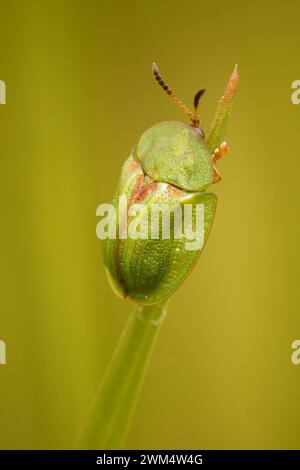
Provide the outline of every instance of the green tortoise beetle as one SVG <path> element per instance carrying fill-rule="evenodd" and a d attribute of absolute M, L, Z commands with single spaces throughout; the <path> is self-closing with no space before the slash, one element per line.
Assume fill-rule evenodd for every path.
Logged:
<path fill-rule="evenodd" d="M 152 71 L 157 82 L 170 97 L 190 118 L 190 123 L 171 121 L 162 122 L 145 131 L 123 165 L 119 182 L 113 201 L 116 212 L 116 238 L 106 238 L 104 246 L 104 259 L 109 278 L 116 293 L 123 298 L 128 298 L 142 304 L 153 304 L 162 302 L 174 293 L 187 276 L 195 264 L 207 239 L 215 213 L 216 203 L 216 195 L 204 192 L 210 184 L 220 181 L 221 177 L 215 166 L 216 161 L 227 153 L 228 146 L 223 140 L 225 130 L 239 78 L 236 66 L 231 76 L 224 94 L 219 103 L 215 118 L 207 139 L 201 127 L 198 112 L 199 101 L 205 90 L 197 91 L 194 100 L 194 112 L 190 111 L 177 97 L 161 77 L 156 64 L 153 64 Z M 190 239 L 186 233 L 181 233 L 181 237 L 177 237 L 174 226 L 170 227 L 169 238 L 163 238 L 161 226 L 155 237 L 145 236 L 145 231 L 134 238 L 127 236 L 127 229 L 136 215 L 135 224 L 139 224 L 149 234 L 148 223 L 152 217 L 148 210 L 155 204 L 159 204 L 168 209 L 174 221 L 176 211 L 185 209 L 186 203 L 192 206 L 192 225 L 197 221 L 197 206 L 201 205 L 204 209 L 203 218 L 203 244 L 197 249 L 189 249 L 186 242 Z M 125 210 L 121 201 L 123 196 L 128 201 Z M 142 209 L 136 210 L 136 204 L 142 205 Z M 163 210 L 157 223 L 162 222 Z"/>

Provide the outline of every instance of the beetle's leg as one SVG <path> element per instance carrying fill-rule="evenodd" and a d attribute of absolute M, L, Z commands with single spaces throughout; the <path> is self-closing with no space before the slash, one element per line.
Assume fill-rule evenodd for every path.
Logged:
<path fill-rule="evenodd" d="M 214 171 L 214 181 L 212 182 L 216 183 L 220 181 L 221 180 L 221 176 L 217 169 L 215 165 L 216 161 L 223 157 L 228 152 L 229 148 L 227 143 L 225 142 L 223 142 L 220 146 L 215 149 L 211 157 L 213 169 Z"/>
<path fill-rule="evenodd" d="M 214 163 L 221 158 L 228 152 L 229 148 L 227 142 L 224 141 L 220 146 L 215 149 L 213 153 L 212 158 L 213 163 Z"/>

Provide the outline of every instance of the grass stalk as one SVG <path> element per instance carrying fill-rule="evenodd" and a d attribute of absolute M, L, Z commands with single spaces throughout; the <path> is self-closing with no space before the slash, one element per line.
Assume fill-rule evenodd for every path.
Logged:
<path fill-rule="evenodd" d="M 111 360 L 98 389 L 93 406 L 82 433 L 78 445 L 79 449 L 122 449 L 128 432 L 132 416 L 138 399 L 159 329 L 166 312 L 166 303 L 156 305 L 148 306 L 136 305 L 133 310 L 118 343 Z"/>

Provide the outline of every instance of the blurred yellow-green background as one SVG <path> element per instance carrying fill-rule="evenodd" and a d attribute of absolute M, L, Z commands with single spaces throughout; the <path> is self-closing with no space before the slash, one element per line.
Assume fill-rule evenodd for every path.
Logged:
<path fill-rule="evenodd" d="M 127 442 L 128 448 L 271 448 L 300 448 L 300 367 L 291 363 L 291 341 L 300 338 L 299 296 L 299 139 L 300 107 L 291 103 L 291 82 L 299 78 L 300 5 L 296 0 L 283 2 L 263 1 L 153 1 L 110 2 L 86 0 L 18 1 L 0 2 L 0 79 L 7 83 L 7 105 L 0 105 L 1 141 L 1 294 L 0 338 L 7 344 L 7 365 L 0 365 L 0 448 L 70 449 L 132 306 L 117 299 L 106 281 L 101 255 L 101 243 L 95 236 L 97 204 L 110 201 L 118 179 L 120 167 L 141 134 L 150 125 L 167 119 L 186 120 L 183 114 L 160 92 L 151 75 L 151 64 L 155 59 L 170 86 L 190 105 L 195 90 L 205 86 L 208 90 L 201 104 L 202 124 L 206 131 L 233 66 L 238 63 L 242 79 L 228 133 L 230 153 L 219 165 L 224 180 L 213 188 L 219 200 L 214 226 L 204 252 L 193 274 L 173 298 L 157 344 Z"/>

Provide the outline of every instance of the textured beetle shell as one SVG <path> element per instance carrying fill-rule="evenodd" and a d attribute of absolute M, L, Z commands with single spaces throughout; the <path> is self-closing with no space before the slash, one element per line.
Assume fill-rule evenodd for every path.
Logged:
<path fill-rule="evenodd" d="M 141 137 L 134 151 L 134 155 L 137 161 L 140 162 L 145 173 L 155 180 L 160 181 L 167 182 L 183 190 L 190 191 L 202 191 L 213 182 L 214 176 L 210 153 L 198 129 L 189 124 L 173 121 L 166 121 L 155 125 L 146 131 Z"/>
<path fill-rule="evenodd" d="M 104 259 L 112 286 L 119 296 L 129 298 L 142 304 L 152 304 L 160 302 L 172 295 L 188 275 L 198 258 L 201 250 L 187 250 L 185 244 L 188 239 L 174 239 L 171 225 L 171 239 L 142 239 L 134 240 L 129 238 L 125 239 L 106 239 L 104 249 Z M 117 214 L 117 222 L 119 209 L 118 205 L 119 195 L 126 195 L 129 201 L 129 205 L 137 202 L 144 204 L 145 210 L 153 203 L 158 204 L 164 203 L 173 208 L 188 203 L 193 204 L 193 209 L 196 203 L 204 205 L 204 241 L 206 241 L 213 220 L 216 204 L 216 195 L 200 192 L 190 193 L 177 188 L 165 182 L 154 181 L 147 179 L 141 166 L 131 155 L 123 165 L 118 188 L 113 201 Z"/>

